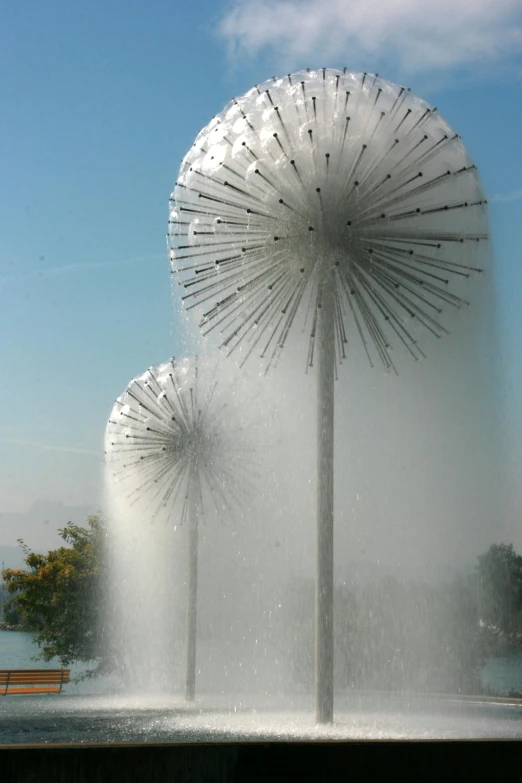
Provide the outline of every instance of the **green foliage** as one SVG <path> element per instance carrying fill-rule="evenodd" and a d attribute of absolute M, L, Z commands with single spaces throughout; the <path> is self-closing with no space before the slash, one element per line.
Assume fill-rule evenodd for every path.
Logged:
<path fill-rule="evenodd" d="M 11 600 L 5 602 L 2 607 L 2 619 L 9 625 L 22 625 L 22 619 L 19 612 L 16 607 L 15 600 L 13 597 Z"/>
<path fill-rule="evenodd" d="M 59 533 L 66 544 L 43 555 L 34 553 L 20 540 L 27 569 L 9 569 L 2 572 L 8 592 L 14 595 L 11 603 L 27 625 L 36 630 L 35 642 L 41 649 L 36 659 L 47 661 L 57 657 L 64 667 L 76 662 L 92 664 L 88 676 L 106 673 L 116 667 L 116 662 L 104 636 L 104 627 L 99 621 L 104 596 L 103 583 L 107 571 L 104 560 L 106 531 L 103 519 L 99 516 L 89 516 L 86 528 L 69 522 Z"/>
<path fill-rule="evenodd" d="M 488 623 L 506 632 L 513 632 L 522 629 L 519 625 L 522 617 L 522 557 L 515 552 L 512 544 L 496 544 L 491 546 L 487 552 L 478 558 L 479 562 L 478 570 L 481 590 L 481 609 L 482 619 Z"/>

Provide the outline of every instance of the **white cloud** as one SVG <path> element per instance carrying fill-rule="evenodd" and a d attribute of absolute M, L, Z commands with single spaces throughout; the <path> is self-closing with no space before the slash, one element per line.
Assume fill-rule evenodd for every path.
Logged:
<path fill-rule="evenodd" d="M 227 41 L 235 57 L 254 56 L 265 51 L 278 60 L 293 67 L 332 65 L 341 58 L 342 65 L 365 59 L 377 65 L 385 61 L 406 73 L 436 71 L 504 62 L 512 55 L 522 52 L 522 3 L 518 0 L 236 0 L 219 24 L 219 35 Z"/>
<path fill-rule="evenodd" d="M 491 201 L 501 203 L 509 202 L 522 199 L 522 190 L 518 190 L 509 193 L 503 194 L 497 194 L 492 197 Z"/>

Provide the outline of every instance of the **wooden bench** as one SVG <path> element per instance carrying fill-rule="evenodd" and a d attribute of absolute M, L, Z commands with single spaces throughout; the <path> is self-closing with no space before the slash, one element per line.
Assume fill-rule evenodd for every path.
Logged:
<path fill-rule="evenodd" d="M 70 669 L 28 669 L 18 670 L 14 669 L 12 670 L 0 670 L 0 695 L 23 694 L 61 693 L 63 685 L 69 683 L 70 679 Z"/>

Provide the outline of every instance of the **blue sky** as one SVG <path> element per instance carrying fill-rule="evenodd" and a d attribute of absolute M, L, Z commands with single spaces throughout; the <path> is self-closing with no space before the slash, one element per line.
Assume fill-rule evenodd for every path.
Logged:
<path fill-rule="evenodd" d="M 114 399 L 135 375 L 183 350 L 180 318 L 172 303 L 165 246 L 168 200 L 181 160 L 200 128 L 234 96 L 276 73 L 308 66 L 341 66 L 374 72 L 407 85 L 433 103 L 464 139 L 480 171 L 490 207 L 506 387 L 513 430 L 514 456 L 522 454 L 522 318 L 520 304 L 522 285 L 522 156 L 519 149 L 522 126 L 522 13 L 519 2 L 508 0 L 441 0 L 435 8 L 421 0 L 371 0 L 365 13 L 351 0 L 320 3 L 315 0 L 224 3 L 207 0 L 180 2 L 117 0 L 68 3 L 63 0 L 4 2 L 0 28 L 2 159 L 0 286 L 0 341 L 3 370 L 0 392 L 0 511 L 22 511 L 42 496 L 69 504 L 96 503 L 99 499 L 103 432 Z"/>

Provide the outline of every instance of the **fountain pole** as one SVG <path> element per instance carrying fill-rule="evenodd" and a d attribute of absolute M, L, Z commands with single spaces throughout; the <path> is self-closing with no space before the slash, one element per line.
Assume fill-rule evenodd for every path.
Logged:
<path fill-rule="evenodd" d="M 318 342 L 317 391 L 317 558 L 316 585 L 315 694 L 316 722 L 323 724 L 333 722 L 333 605 L 334 511 L 333 507 L 334 495 L 333 473 L 334 461 L 334 393 L 335 371 L 335 302 L 333 277 L 329 277 L 323 289 L 321 300 L 318 308 L 317 329 Z"/>
<path fill-rule="evenodd" d="M 191 467 L 188 483 L 189 540 L 188 551 L 188 581 L 186 645 L 185 700 L 193 703 L 195 699 L 196 659 L 197 613 L 198 540 L 198 512 L 197 499 L 198 495 L 196 483 L 196 469 Z"/>

